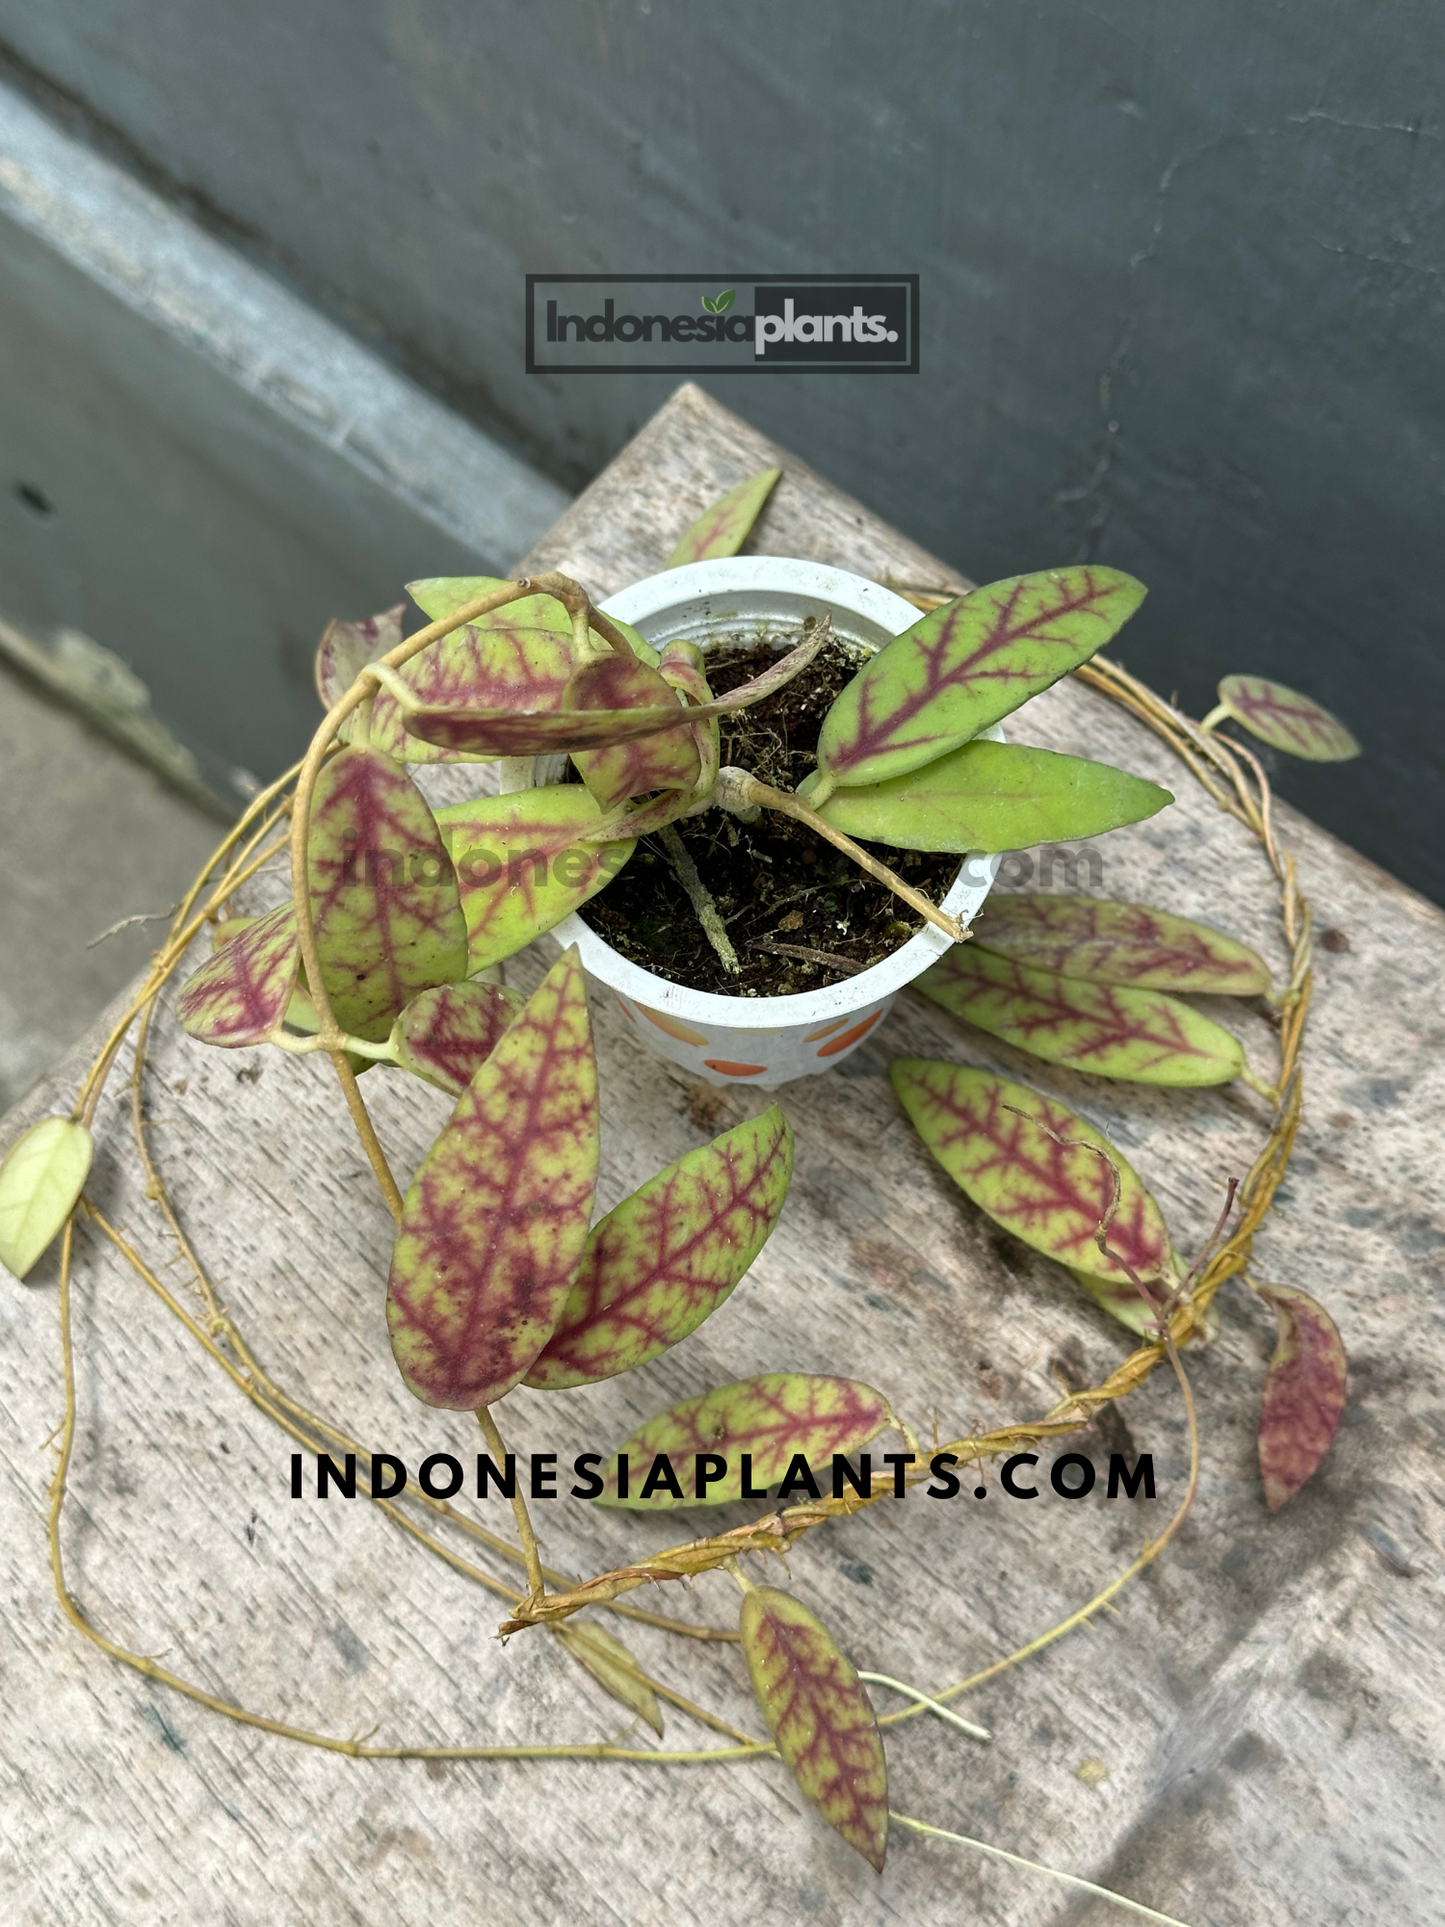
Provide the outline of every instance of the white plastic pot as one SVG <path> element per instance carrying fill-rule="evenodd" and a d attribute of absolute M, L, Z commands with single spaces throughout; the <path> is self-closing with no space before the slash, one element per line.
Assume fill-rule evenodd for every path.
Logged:
<path fill-rule="evenodd" d="M 625 959 L 575 913 L 557 926 L 553 934 L 564 946 L 576 943 L 588 975 L 612 992 L 645 1046 L 712 1084 L 745 1083 L 768 1087 L 831 1068 L 851 1054 L 885 1017 L 898 993 L 949 948 L 948 937 L 929 924 L 881 962 L 831 987 L 786 996 L 747 998 L 701 992 L 670 981 Z M 735 557 L 686 565 L 633 584 L 602 605 L 605 613 L 631 624 L 654 646 L 681 636 L 704 648 L 721 637 L 796 628 L 807 615 L 830 615 L 834 633 L 873 652 L 919 619 L 915 607 L 876 582 L 818 563 L 771 557 Z M 980 908 L 997 873 L 998 855 L 967 857 L 941 908 L 969 924 Z"/>

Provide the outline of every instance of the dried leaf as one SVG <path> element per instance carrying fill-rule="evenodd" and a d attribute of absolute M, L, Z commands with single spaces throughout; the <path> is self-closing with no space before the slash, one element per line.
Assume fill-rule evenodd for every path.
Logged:
<path fill-rule="evenodd" d="M 67 1117 L 48 1117 L 23 1132 L 0 1164 L 0 1263 L 18 1279 L 24 1278 L 63 1228 L 80 1195 L 90 1168 L 93 1144 L 87 1128 Z"/>
<path fill-rule="evenodd" d="M 641 1669 L 622 1641 L 591 1621 L 574 1618 L 555 1625 L 552 1630 L 565 1649 L 610 1695 L 638 1715 L 661 1737 L 664 1732 L 664 1720 L 656 1693 L 640 1674 Z"/>
<path fill-rule="evenodd" d="M 661 789 L 690 787 L 700 775 L 700 760 L 692 729 L 684 726 L 634 742 L 581 753 L 573 759 L 584 783 L 604 809 L 614 808 L 630 798 Z M 570 680 L 564 698 L 564 708 L 574 711 L 618 711 L 676 704 L 680 713 L 683 707 L 676 693 L 657 669 L 615 652 L 581 666 Z"/>
<path fill-rule="evenodd" d="M 1236 1077 L 1245 1066 L 1244 1050 L 1232 1034 L 1180 1000 L 1160 992 L 1099 985 L 1026 966 L 969 944 L 956 945 L 919 979 L 917 988 L 945 1009 L 1010 1044 L 1044 1060 L 1102 1076 L 1159 1086 L 1192 1087 L 1222 1084 Z"/>
<path fill-rule="evenodd" d="M 1118 570 L 1085 565 L 1015 577 L 980 588 L 930 613 L 880 651 L 841 693 L 823 723 L 817 759 L 834 783 L 851 786 L 877 783 L 905 774 L 964 743 L 1093 655 L 1138 607 L 1146 593 L 1141 584 Z"/>
<path fill-rule="evenodd" d="M 402 643 L 405 605 L 400 605 L 358 622 L 333 620 L 323 634 L 315 659 L 315 681 L 323 708 L 329 711 L 351 687 L 360 671 L 370 662 L 377 660 Z"/>
<path fill-rule="evenodd" d="M 525 1378 L 528 1386 L 552 1390 L 608 1378 L 647 1362 L 694 1331 L 729 1295 L 748 1270 L 777 1222 L 791 1180 L 793 1135 L 777 1105 L 689 1153 L 623 1201 L 593 1229 L 555 1332 Z"/>
<path fill-rule="evenodd" d="M 387 1315 L 394 1357 L 410 1390 L 427 1404 L 465 1410 L 496 1401 L 522 1379 L 554 1330 L 573 1274 L 585 1248 L 598 1162 L 597 1082 L 583 974 L 575 945 L 559 959 L 460 1098 L 450 1121 L 428 1153 L 407 1192 L 388 1282 Z"/>
<path fill-rule="evenodd" d="M 1266 993 L 1271 981 L 1268 965 L 1251 948 L 1205 924 L 1141 905 L 1085 897 L 993 893 L 972 925 L 974 945 L 1031 967 L 1097 983 L 1144 989 L 1246 996 Z"/>
<path fill-rule="evenodd" d="M 632 838 L 590 843 L 583 840 L 600 827 L 605 813 L 585 787 L 569 783 L 470 801 L 440 809 L 436 820 L 456 870 L 468 936 L 470 974 L 511 956 L 573 912 L 619 874 L 636 845 Z"/>
<path fill-rule="evenodd" d="M 1340 721 L 1312 699 L 1281 684 L 1258 677 L 1231 674 L 1218 683 L 1219 703 L 1237 723 L 1272 747 L 1306 760 L 1333 762 L 1353 759 L 1361 753 L 1358 741 Z"/>
<path fill-rule="evenodd" d="M 827 792 L 818 814 L 845 834 L 918 850 L 997 852 L 1092 836 L 1154 815 L 1174 799 L 1166 789 L 1112 766 L 1032 747 L 986 740 L 971 742 L 910 773 L 879 783 Z M 821 781 L 816 771 L 801 784 L 799 794 L 808 801 Z"/>
<path fill-rule="evenodd" d="M 836 1377 L 776 1373 L 729 1384 L 688 1400 L 651 1419 L 629 1438 L 603 1472 L 604 1491 L 596 1503 L 645 1510 L 720 1504 L 744 1497 L 747 1483 L 757 1492 L 782 1480 L 797 1454 L 823 1467 L 834 1453 L 852 1454 L 890 1424 L 889 1406 L 881 1394 L 861 1383 Z M 695 1495 L 695 1458 L 708 1453 L 726 1460 L 725 1472 L 700 1498 Z M 666 1457 L 684 1494 L 681 1498 L 663 1484 L 645 1497 L 641 1496 L 656 1460 Z M 629 1494 L 624 1498 L 619 1491 L 619 1461 L 625 1454 L 629 1468 Z"/>
<path fill-rule="evenodd" d="M 224 1047 L 250 1046 L 264 1041 L 285 1016 L 297 982 L 299 951 L 294 908 L 288 903 L 260 918 L 246 923 L 187 980 L 177 997 L 176 1014 L 183 1029 L 200 1040 Z"/>
<path fill-rule="evenodd" d="M 400 1066 L 455 1095 L 463 1091 L 525 1005 L 518 992 L 497 984 L 464 981 L 428 989 L 410 1002 L 397 1018 L 390 1038 Z"/>
<path fill-rule="evenodd" d="M 1128 1267 L 1146 1282 L 1167 1274 L 1171 1245 L 1161 1211 L 1124 1158 L 1101 1134 L 1061 1103 L 984 1071 L 933 1060 L 899 1059 L 889 1067 L 895 1090 L 929 1150 L 969 1198 L 1013 1235 L 1065 1265 L 1105 1279 L 1128 1281 Z M 1111 1209 L 1117 1171 L 1120 1200 L 1106 1231 L 1109 1249 L 1124 1259 L 1122 1264 L 1100 1251 L 1094 1236 Z"/>
<path fill-rule="evenodd" d="M 341 1029 L 374 1042 L 386 1037 L 399 1013 L 419 991 L 467 974 L 467 938 L 453 866 L 431 812 L 403 766 L 374 748 L 351 746 L 336 754 L 319 772 L 312 806 L 307 851 L 310 901 L 326 991 Z"/>
<path fill-rule="evenodd" d="M 689 528 L 662 567 L 668 569 L 707 559 L 731 556 L 739 552 L 782 472 L 777 467 L 760 472 L 735 487 L 718 500 Z"/>
<path fill-rule="evenodd" d="M 1340 1334 L 1331 1317 L 1317 1301 L 1299 1289 L 1255 1281 L 1254 1288 L 1275 1310 L 1280 1332 L 1263 1389 L 1258 1448 L 1266 1502 L 1271 1513 L 1278 1510 L 1309 1480 L 1325 1456 L 1339 1426 L 1347 1395 L 1347 1360 Z"/>
<path fill-rule="evenodd" d="M 743 1649 L 757 1702 L 782 1758 L 803 1794 L 833 1828 L 881 1874 L 886 1856 L 889 1823 L 887 1770 L 883 1744 L 871 1704 L 853 1666 L 818 1619 L 791 1595 L 771 1587 L 753 1587 L 743 1598 L 740 1622 Z"/>

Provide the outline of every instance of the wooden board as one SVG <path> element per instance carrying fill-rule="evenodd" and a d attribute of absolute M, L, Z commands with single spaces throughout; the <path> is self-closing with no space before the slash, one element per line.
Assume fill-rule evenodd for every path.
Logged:
<path fill-rule="evenodd" d="M 997 1736 L 986 1750 L 930 1718 L 897 1729 L 889 1744 L 895 1807 L 1105 1883 L 1199 1927 L 1445 1920 L 1438 1866 L 1444 1816 L 1435 1764 L 1445 1712 L 1440 1616 L 1442 1334 L 1429 1289 L 1444 1239 L 1438 1170 L 1444 1110 L 1440 1007 L 1445 917 L 1291 812 L 1279 813 L 1324 928 L 1303 1129 L 1289 1186 L 1257 1249 L 1258 1274 L 1315 1291 L 1337 1315 L 1351 1353 L 1351 1406 L 1336 1448 L 1318 1479 L 1277 1519 L 1265 1515 L 1253 1453 L 1258 1386 L 1274 1335 L 1258 1303 L 1227 1287 L 1223 1336 L 1191 1363 L 1205 1433 L 1201 1498 L 1175 1546 L 1095 1625 L 975 1693 L 965 1707 Z M 24 1286 L 0 1285 L 0 1883 L 6 1922 L 450 1923 L 691 1923 L 1104 1921 L 1112 1911 L 958 1848 L 897 1833 L 882 1882 L 810 1815 L 776 1762 L 706 1767 L 356 1763 L 233 1726 L 111 1664 L 61 1622 L 46 1565 L 42 1505 L 61 1406 L 53 1257 Z M 236 1702 L 330 1733 L 447 1744 L 607 1739 L 626 1719 L 544 1635 L 494 1641 L 500 1603 L 407 1541 L 363 1501 L 289 1499 L 289 1443 L 221 1378 L 110 1249 L 82 1231 L 75 1298 L 81 1419 L 66 1538 L 73 1587 L 100 1628 Z M 922 1433 L 1036 1414 L 1122 1357 L 1129 1342 L 1058 1270 L 993 1232 L 934 1166 L 891 1100 L 888 1058 L 923 1053 L 1002 1067 L 1079 1107 L 1128 1151 L 1190 1251 L 1262 1141 L 1265 1109 L 1247 1090 L 1154 1093 L 1049 1070 L 954 1024 L 909 993 L 879 1035 L 839 1069 L 780 1093 L 798 1137 L 797 1177 L 782 1224 L 745 1284 L 695 1338 L 641 1373 L 578 1393 L 510 1395 L 499 1416 L 517 1451 L 610 1448 L 641 1418 L 711 1383 L 778 1367 L 843 1372 L 878 1384 Z M 195 1046 L 160 1020 L 147 1102 L 166 1179 L 238 1318 L 279 1380 L 413 1466 L 429 1451 L 475 1451 L 474 1424 L 415 1405 L 396 1379 L 380 1321 L 390 1231 L 328 1072 L 310 1061 Z M 987 1664 L 1076 1608 L 1129 1560 L 1178 1500 L 1187 1458 L 1177 1392 L 1161 1373 L 1084 1439 L 1083 1450 L 1150 1450 L 1160 1475 L 1157 1501 L 891 1502 L 813 1536 L 792 1558 L 792 1581 L 862 1666 L 936 1688 Z M 652 571 L 707 501 L 766 462 L 786 470 L 755 546 L 910 581 L 941 581 L 946 570 L 693 387 L 682 388 L 581 498 L 527 563 L 568 568 L 600 595 Z M 1177 807 L 1100 843 L 1103 892 L 1208 917 L 1280 959 L 1268 876 L 1259 854 L 1140 726 L 1073 682 L 1036 701 L 1012 726 L 1023 739 L 1119 761 L 1176 789 Z M 609 998 L 593 1000 L 605 1090 L 602 1205 L 761 1102 L 744 1091 L 713 1092 L 636 1049 Z M 633 1520 L 567 1499 L 535 1508 L 550 1560 L 580 1577 L 681 1538 L 677 1522 Z M 742 1726 L 756 1728 L 737 1653 L 611 1622 L 659 1675 Z M 174 1255 L 139 1180 L 117 1082 L 103 1110 L 92 1195 L 160 1267 Z M 394 1164 L 409 1173 L 447 1111 L 442 1094 L 382 1071 L 365 1084 Z M 721 1575 L 641 1602 L 721 1625 L 735 1613 L 732 1583 Z M 3 1137 L 70 1100 L 78 1054 L 4 1122 Z M 1268 1064 L 1263 1019 L 1232 1012 L 1256 1062 Z M 714 1736 L 672 1713 L 668 1744 L 706 1746 Z M 471 1508 L 506 1533 L 504 1500 Z"/>

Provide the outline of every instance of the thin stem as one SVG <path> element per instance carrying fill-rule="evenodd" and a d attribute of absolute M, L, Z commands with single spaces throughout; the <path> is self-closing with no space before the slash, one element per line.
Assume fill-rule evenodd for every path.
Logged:
<path fill-rule="evenodd" d="M 538 1545 L 523 1495 L 514 1480 L 511 1503 L 526 1566 L 529 1590 L 524 1610 L 542 1599 L 546 1591 Z M 488 1406 L 477 1407 L 476 1417 L 495 1463 L 500 1468 L 505 1466 L 507 1454 L 505 1444 Z"/>
<path fill-rule="evenodd" d="M 1202 735 L 1212 732 L 1222 722 L 1231 718 L 1232 712 L 1226 704 L 1220 703 L 1201 720 L 1197 726 Z"/>
<path fill-rule="evenodd" d="M 968 932 L 958 919 L 944 912 L 850 838 L 830 825 L 799 797 L 776 789 L 744 771 L 730 767 L 719 772 L 719 788 L 746 805 L 760 805 L 798 820 L 850 857 L 856 863 L 955 943 L 964 941 Z"/>
<path fill-rule="evenodd" d="M 1188 1924 L 1077 1876 L 1071 1875 L 970 1837 L 948 1831 L 891 1810 L 889 1819 L 917 1833 L 959 1844 L 1022 1869 L 1042 1874 L 1055 1881 L 1103 1900 L 1123 1910 L 1166 1927 L 1188 1927 Z"/>
<path fill-rule="evenodd" d="M 914 1701 L 922 1709 L 930 1711 L 980 1742 L 991 1743 L 993 1736 L 990 1730 L 965 1719 L 915 1687 L 879 1673 L 859 1671 L 858 1678 L 866 1682 L 882 1685 Z"/>
<path fill-rule="evenodd" d="M 344 1048 L 330 1050 L 329 1054 L 356 1130 L 393 1218 L 397 1225 L 401 1223 L 404 1210 L 404 1200 L 379 1141 L 360 1091 L 355 1072 L 349 1062 Z"/>
<path fill-rule="evenodd" d="M 726 970 L 736 975 L 741 967 L 738 955 L 728 936 L 716 904 L 676 828 L 670 822 L 658 831 L 659 838 L 692 905 L 702 929 Z"/>

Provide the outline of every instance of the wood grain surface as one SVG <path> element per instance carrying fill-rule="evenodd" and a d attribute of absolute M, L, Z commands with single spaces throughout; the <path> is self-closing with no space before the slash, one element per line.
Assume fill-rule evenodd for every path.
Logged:
<path fill-rule="evenodd" d="M 1439 1320 L 1445 917 L 1286 808 L 1279 819 L 1323 928 L 1301 1138 L 1289 1182 L 1256 1248 L 1257 1273 L 1317 1293 L 1336 1316 L 1351 1355 L 1351 1406 L 1325 1469 L 1280 1516 L 1265 1514 L 1253 1434 L 1273 1321 L 1238 1283 L 1222 1293 L 1223 1335 L 1189 1361 L 1204 1427 L 1201 1497 L 1175 1545 L 1094 1624 L 962 1702 L 996 1737 L 987 1749 L 925 1717 L 888 1739 L 895 1807 L 1107 1884 L 1199 1927 L 1443 1921 L 1439 1756 L 1445 1716 L 1441 1605 L 1445 1329 Z M 0 1911 L 6 1923 L 365 1923 L 773 1927 L 795 1922 L 1073 1923 L 1124 1917 L 960 1848 L 897 1833 L 881 1881 L 813 1816 L 777 1762 L 700 1765 L 356 1763 L 232 1725 L 112 1664 L 64 1624 L 51 1591 L 42 1515 L 62 1403 L 53 1254 L 24 1285 L 0 1282 Z M 81 1228 L 74 1299 L 81 1417 L 65 1537 L 73 1588 L 99 1628 L 237 1703 L 333 1734 L 434 1744 L 602 1741 L 628 1718 L 546 1634 L 494 1640 L 503 1603 L 437 1562 L 362 1500 L 289 1498 L 289 1443 L 218 1374 L 109 1246 Z M 878 1385 L 924 1435 L 1036 1415 L 1126 1354 L 1130 1341 L 1059 1270 L 992 1229 L 934 1166 L 891 1098 L 889 1057 L 921 1053 L 1001 1068 L 1078 1107 L 1128 1153 L 1191 1252 L 1263 1139 L 1267 1110 L 1246 1088 L 1157 1092 L 1052 1070 L 948 1019 L 913 993 L 844 1066 L 780 1092 L 797 1137 L 797 1176 L 780 1228 L 730 1302 L 689 1341 L 635 1375 L 574 1392 L 512 1392 L 497 1414 L 516 1451 L 609 1449 L 649 1415 L 714 1383 L 777 1368 L 843 1373 Z M 414 1467 L 428 1452 L 477 1450 L 473 1421 L 420 1407 L 402 1388 L 384 1340 L 382 1302 L 391 1230 L 328 1069 L 314 1061 L 193 1045 L 161 1014 L 146 1097 L 159 1159 L 181 1214 L 263 1362 L 284 1385 Z M 863 1667 L 937 1689 L 991 1662 L 1073 1610 L 1126 1564 L 1177 1503 L 1188 1459 L 1177 1388 L 1163 1372 L 1084 1435 L 1082 1450 L 1153 1452 L 1156 1501 L 1009 1499 L 889 1502 L 814 1535 L 791 1558 L 791 1583 Z M 942 566 L 690 385 L 678 391 L 526 561 L 571 571 L 600 596 L 656 569 L 686 523 L 720 492 L 771 461 L 785 473 L 751 545 L 908 582 L 946 580 Z M 1103 893 L 1205 917 L 1281 960 L 1269 873 L 1255 847 L 1140 725 L 1072 681 L 1032 702 L 1009 727 L 1020 739 L 1115 760 L 1176 790 L 1175 808 L 1098 842 Z M 592 999 L 605 1094 L 601 1208 L 763 1102 L 761 1094 L 706 1088 L 636 1048 L 611 998 Z M 548 1559 L 579 1578 L 680 1538 L 689 1528 L 559 1500 L 534 1507 Z M 117 1080 L 101 1111 L 91 1196 L 183 1293 L 185 1277 L 141 1182 Z M 738 1653 L 606 1619 L 656 1674 L 748 1730 L 759 1730 Z M 395 1168 L 408 1176 L 449 1109 L 443 1093 L 381 1069 L 363 1084 Z M 699 1622 L 732 1624 L 737 1593 L 721 1575 L 634 1598 Z M 87 1041 L 3 1123 L 0 1141 L 70 1100 Z M 1264 1016 L 1218 1003 L 1260 1068 L 1270 1065 Z M 666 1744 L 705 1747 L 718 1738 L 674 1711 Z M 544 942 L 512 972 L 529 989 L 551 955 Z M 470 1508 L 503 1534 L 510 1511 L 496 1498 Z M 742 1506 L 687 1519 L 739 1523 Z"/>

